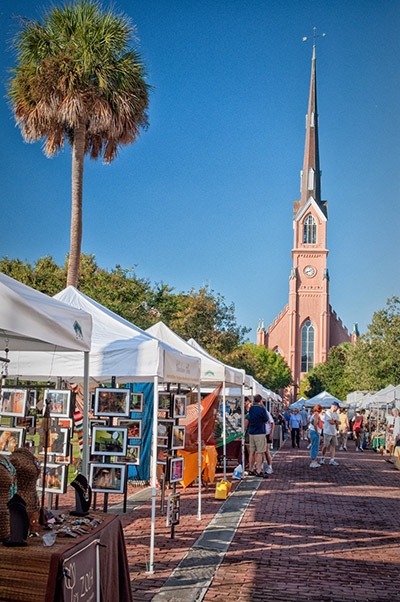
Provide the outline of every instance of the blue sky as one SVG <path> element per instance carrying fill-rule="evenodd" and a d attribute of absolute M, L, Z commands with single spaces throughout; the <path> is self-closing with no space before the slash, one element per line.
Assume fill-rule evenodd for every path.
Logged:
<path fill-rule="evenodd" d="M 83 252 L 94 254 L 101 268 L 136 266 L 137 275 L 174 286 L 178 292 L 207 284 L 235 305 L 238 323 L 253 329 L 249 337 L 254 342 L 258 319 L 263 318 L 267 326 L 287 303 L 293 239 L 292 220 L 293 201 L 299 197 L 312 52 L 312 42 L 302 42 L 302 36 L 311 36 L 314 25 L 327 36 L 317 42 L 317 78 L 323 199 L 329 200 L 328 238 L 331 305 L 349 329 L 355 321 L 364 332 L 375 310 L 383 308 L 388 297 L 400 294 L 399 230 L 400 94 L 398 58 L 400 54 L 400 3 L 396 0 L 301 0 L 212 0 L 126 0 L 113 3 L 131 17 L 137 28 L 139 43 L 152 87 L 148 129 L 134 145 L 124 148 L 110 167 L 86 159 L 84 178 L 84 213 Z M 37 18 L 46 2 L 15 0 L 1 5 L 1 79 L 4 92 L 0 104 L 3 215 L 0 255 L 32 261 L 48 254 L 62 264 L 69 249 L 71 153 L 69 147 L 52 159 L 45 158 L 40 142 L 30 145 L 24 143 L 4 96 L 8 70 L 15 64 L 9 43 L 18 26 L 16 15 Z"/>

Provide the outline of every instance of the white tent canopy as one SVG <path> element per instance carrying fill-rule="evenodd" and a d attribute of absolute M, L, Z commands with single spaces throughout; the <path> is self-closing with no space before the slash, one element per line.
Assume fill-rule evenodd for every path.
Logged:
<path fill-rule="evenodd" d="M 307 407 L 312 407 L 316 405 L 316 404 L 320 404 L 323 408 L 329 408 L 333 402 L 337 401 L 340 407 L 345 406 L 345 402 L 339 400 L 335 397 L 326 391 L 324 391 L 306 401 L 303 405 Z"/>
<path fill-rule="evenodd" d="M 73 308 L 25 285 L 4 274 L 0 273 L 0 338 L 3 344 L 2 349 L 9 348 L 10 352 L 29 351 L 90 351 L 92 326 L 91 316 L 79 309 Z M 80 352 L 78 356 L 82 371 L 83 369 L 82 356 Z M 12 353 L 13 362 L 17 357 Z M 11 363 L 9 372 L 13 368 Z M 25 372 L 20 375 L 26 376 Z"/>
<path fill-rule="evenodd" d="M 218 384 L 222 381 L 229 385 L 242 385 L 244 382 L 244 371 L 224 365 L 223 363 L 213 357 L 204 350 L 196 343 L 196 346 L 185 341 L 162 322 L 159 322 L 146 330 L 146 332 L 183 353 L 191 354 L 200 359 L 201 365 L 201 370 L 200 381 L 204 384 Z"/>
<path fill-rule="evenodd" d="M 151 382 L 155 376 L 167 382 L 193 383 L 198 382 L 200 374 L 199 360 L 195 357 L 189 357 L 161 342 L 88 297 L 70 285 L 53 298 L 69 305 L 71 310 L 75 308 L 89 313 L 93 319 L 92 349 L 90 355 L 89 375 L 92 380 L 99 382 L 109 381 L 114 376 L 119 383 L 129 382 L 134 377 L 136 382 Z M 83 367 L 80 354 L 67 354 L 56 352 L 52 354 L 34 353 L 13 356 L 13 375 L 38 380 L 61 376 L 70 382 L 80 382 L 83 378 Z"/>

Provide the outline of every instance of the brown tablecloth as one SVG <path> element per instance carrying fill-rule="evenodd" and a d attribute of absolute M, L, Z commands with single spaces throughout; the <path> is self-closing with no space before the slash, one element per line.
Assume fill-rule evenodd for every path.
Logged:
<path fill-rule="evenodd" d="M 42 538 L 29 538 L 27 548 L 6 548 L 0 544 L 0 602 L 64 602 L 63 587 L 63 562 L 84 548 L 90 549 L 90 543 L 95 540 L 100 540 L 100 585 L 102 602 L 132 602 L 132 598 L 125 544 L 121 523 L 117 516 L 102 514 L 100 518 L 104 521 L 88 534 L 73 540 L 58 538 L 52 547 L 43 547 Z M 89 595 L 81 597 L 82 587 L 79 591 L 81 602 L 91 599 Z M 95 514 L 100 517 L 100 512 Z"/>

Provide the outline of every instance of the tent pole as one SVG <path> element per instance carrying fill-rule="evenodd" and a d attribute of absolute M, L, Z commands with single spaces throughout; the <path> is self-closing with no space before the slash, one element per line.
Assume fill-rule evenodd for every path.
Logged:
<path fill-rule="evenodd" d="M 223 386 L 223 470 L 224 482 L 226 479 L 226 400 L 225 379 L 225 375 L 224 373 Z"/>
<path fill-rule="evenodd" d="M 83 393 L 83 437 L 82 460 L 82 473 L 87 479 L 88 475 L 88 426 L 89 404 L 89 352 L 84 352 L 84 370 Z"/>
<path fill-rule="evenodd" d="M 157 453 L 158 407 L 158 378 L 156 375 L 154 378 L 153 405 L 153 423 L 152 446 L 152 456 L 151 454 L 152 461 L 151 468 L 152 496 L 151 519 L 150 555 L 148 571 L 148 574 L 154 574 L 154 554 L 155 532 L 156 499 L 157 460 Z"/>
<path fill-rule="evenodd" d="M 198 517 L 197 515 L 198 520 L 201 520 L 201 488 L 202 484 L 201 480 L 202 466 L 202 440 L 201 417 L 201 402 L 200 385 L 198 385 L 198 446 Z"/>
<path fill-rule="evenodd" d="M 241 389 L 241 416 L 242 438 L 242 450 L 241 448 L 242 456 L 242 477 L 243 479 L 245 468 L 245 430 L 244 426 L 245 422 L 245 416 L 244 411 L 245 413 L 244 402 L 244 384 L 242 384 Z"/>

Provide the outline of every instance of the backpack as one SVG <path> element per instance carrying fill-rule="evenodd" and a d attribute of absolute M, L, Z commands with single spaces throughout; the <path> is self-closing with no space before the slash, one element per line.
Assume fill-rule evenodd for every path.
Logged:
<path fill-rule="evenodd" d="M 359 433 L 361 429 L 363 421 L 363 419 L 361 418 L 354 423 L 353 430 L 355 433 Z"/>

